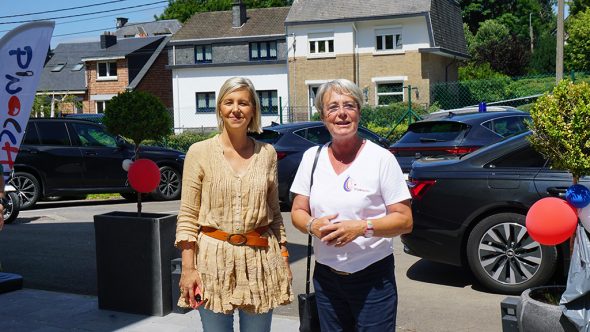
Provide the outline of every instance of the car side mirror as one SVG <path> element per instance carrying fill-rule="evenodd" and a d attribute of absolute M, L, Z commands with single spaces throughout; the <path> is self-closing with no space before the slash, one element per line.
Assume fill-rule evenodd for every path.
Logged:
<path fill-rule="evenodd" d="M 121 136 L 117 135 L 115 139 L 116 139 L 116 143 L 118 147 L 125 147 L 126 145 L 126 140 Z"/>

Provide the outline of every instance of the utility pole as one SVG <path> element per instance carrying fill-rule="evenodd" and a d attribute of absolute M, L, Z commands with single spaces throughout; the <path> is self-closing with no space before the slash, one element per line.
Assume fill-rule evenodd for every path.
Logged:
<path fill-rule="evenodd" d="M 564 37 L 564 0 L 558 0 L 557 13 L 557 34 L 556 57 L 556 83 L 558 83 L 562 80 L 563 76 Z"/>

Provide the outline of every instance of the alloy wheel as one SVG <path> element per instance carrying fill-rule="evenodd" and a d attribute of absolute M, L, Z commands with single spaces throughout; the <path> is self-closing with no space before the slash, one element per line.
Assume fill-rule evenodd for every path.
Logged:
<path fill-rule="evenodd" d="M 526 282 L 534 276 L 540 268 L 543 256 L 540 244 L 531 238 L 523 225 L 516 223 L 500 223 L 487 230 L 479 241 L 478 250 L 479 262 L 481 266 L 489 276 L 498 282 L 504 284 L 516 285 Z"/>
<path fill-rule="evenodd" d="M 167 199 L 171 199 L 177 196 L 179 192 L 181 184 L 181 180 L 178 172 L 173 169 L 169 167 L 162 167 L 161 170 L 161 180 L 158 186 L 158 190 L 163 198 Z"/>

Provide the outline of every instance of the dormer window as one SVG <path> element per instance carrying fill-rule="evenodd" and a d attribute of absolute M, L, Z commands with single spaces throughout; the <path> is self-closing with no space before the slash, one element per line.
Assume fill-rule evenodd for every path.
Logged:
<path fill-rule="evenodd" d="M 212 61 L 212 45 L 208 44 L 210 45 L 199 45 L 195 46 L 195 62 L 198 63 L 211 63 Z"/>
<path fill-rule="evenodd" d="M 58 72 L 60 71 L 65 67 L 66 63 L 60 63 L 56 65 L 50 70 L 53 72 Z"/>
<path fill-rule="evenodd" d="M 277 41 L 266 41 L 264 42 L 254 42 L 250 43 L 250 60 L 262 60 L 277 59 Z"/>
<path fill-rule="evenodd" d="M 97 79 L 117 79 L 117 65 L 116 61 L 111 61 L 109 62 L 98 62 L 97 65 Z"/>

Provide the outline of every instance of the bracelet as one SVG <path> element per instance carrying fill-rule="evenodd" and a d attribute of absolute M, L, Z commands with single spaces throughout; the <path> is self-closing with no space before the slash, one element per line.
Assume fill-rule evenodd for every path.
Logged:
<path fill-rule="evenodd" d="M 309 221 L 308 221 L 306 225 L 307 233 L 312 236 L 314 236 L 313 232 L 312 231 L 312 225 L 315 220 L 317 220 L 317 218 L 311 217 Z"/>
<path fill-rule="evenodd" d="M 288 250 L 283 250 L 285 251 L 281 251 L 281 256 L 284 257 L 289 257 L 289 253 Z"/>

